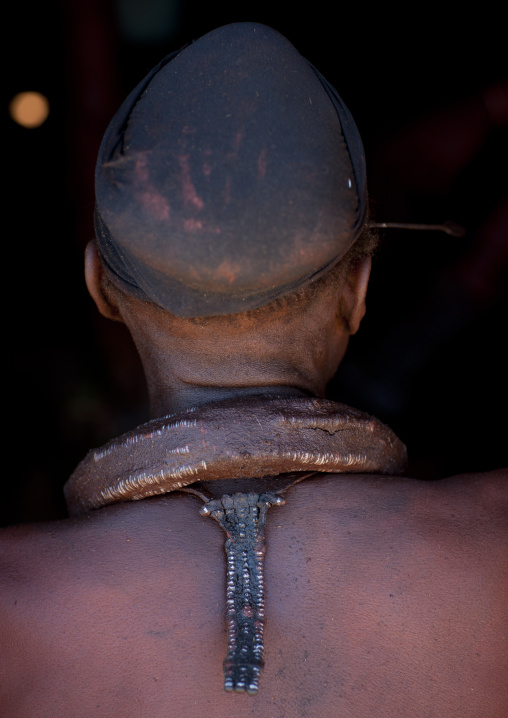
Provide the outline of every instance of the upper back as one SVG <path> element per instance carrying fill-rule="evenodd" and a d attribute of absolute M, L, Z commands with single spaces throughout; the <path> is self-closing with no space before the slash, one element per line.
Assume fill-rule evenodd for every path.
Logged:
<path fill-rule="evenodd" d="M 2 581 L 0 615 L 2 668 L 0 701 L 6 718 L 50 716 L 83 717 L 179 716 L 293 718 L 304 716 L 334 717 L 383 716 L 500 718 L 508 713 L 506 642 L 507 539 L 508 472 L 495 472 L 430 482 L 376 476 L 328 475 L 302 482 L 288 492 L 286 506 L 270 509 L 267 523 L 265 665 L 257 697 L 223 692 L 222 663 L 226 652 L 224 535 L 218 525 L 199 514 L 200 503 L 192 496 L 177 494 L 109 507 L 74 520 L 7 529 L 0 542 Z"/>

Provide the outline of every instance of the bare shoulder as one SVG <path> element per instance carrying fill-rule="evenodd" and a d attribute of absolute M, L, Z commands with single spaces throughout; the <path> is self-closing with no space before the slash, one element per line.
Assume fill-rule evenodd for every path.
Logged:
<path fill-rule="evenodd" d="M 508 468 L 488 472 L 458 475 L 425 485 L 422 496 L 431 495 L 433 499 L 433 509 L 438 510 L 441 517 L 452 519 L 462 519 L 466 524 L 471 523 L 493 533 L 496 532 L 506 537 L 508 532 Z"/>
<path fill-rule="evenodd" d="M 77 518 L 15 526 L 0 530 L 0 635 L 0 643 L 21 626 L 29 613 L 38 619 L 32 628 L 38 630 L 47 618 L 55 615 L 54 607 L 57 596 L 61 619 L 66 610 L 71 614 L 99 596 L 106 597 L 114 592 L 107 587 L 122 584 L 132 590 L 141 591 L 144 582 L 156 574 L 160 565 L 173 574 L 184 575 L 188 563 L 200 541 L 210 544 L 208 532 L 221 531 L 209 522 L 201 522 L 197 500 L 180 494 L 141 502 L 131 502 L 108 507 Z M 188 542 L 189 535 L 195 536 L 196 544 Z"/>
<path fill-rule="evenodd" d="M 16 525 L 11 527 L 0 529 L 0 566 L 1 586 L 5 588 L 10 583 L 16 583 L 23 584 L 29 577 L 32 582 L 54 562 L 62 563 L 62 559 L 67 555 L 72 544 L 82 533 L 87 523 L 82 520 L 66 520 Z"/>
<path fill-rule="evenodd" d="M 430 527 L 437 522 L 444 526 L 451 521 L 458 527 L 462 523 L 473 522 L 477 525 L 487 522 L 493 526 L 498 525 L 507 528 L 506 519 L 508 508 L 508 469 L 500 469 L 495 471 L 457 475 L 435 481 L 427 481 L 404 477 L 354 474 L 329 474 L 306 481 L 296 487 L 299 500 L 333 510 L 339 507 L 349 507 L 358 514 L 368 513 L 371 521 L 383 522 L 391 515 L 398 516 L 402 522 L 425 521 Z"/>
<path fill-rule="evenodd" d="M 114 560 L 123 565 L 131 542 L 136 545 L 141 543 L 154 553 L 165 550 L 168 545 L 177 545 L 186 526 L 189 530 L 195 522 L 193 529 L 199 532 L 200 526 L 197 501 L 191 497 L 178 494 L 141 502 L 131 502 L 110 506 L 79 517 L 55 521 L 18 525 L 0 530 L 0 573 L 4 585 L 14 582 L 21 585 L 27 582 L 69 580 L 71 573 L 85 581 L 88 567 L 100 572 L 101 563 Z M 57 567 L 59 572 L 52 573 L 52 569 Z"/>
<path fill-rule="evenodd" d="M 482 500 L 482 504 L 488 505 L 493 502 L 495 504 L 504 502 L 505 506 L 508 501 L 508 467 L 486 472 L 461 474 L 443 480 L 444 483 L 454 489 L 457 488 L 465 491 L 468 497 L 473 495 Z"/>
<path fill-rule="evenodd" d="M 169 495 L 151 500 L 118 504 L 75 519 L 11 527 L 0 532 L 0 656 L 0 705 L 6 718 L 49 715 L 86 716 L 133 715 L 130 703 L 137 705 L 140 693 L 157 681 L 158 671 L 169 671 L 165 643 L 179 655 L 179 646 L 184 640 L 178 630 L 190 613 L 198 614 L 196 585 L 201 579 L 209 590 L 222 597 L 222 574 L 214 568 L 222 559 L 222 543 L 214 539 L 221 529 L 199 515 L 200 504 L 190 496 Z M 112 704 L 111 682 L 124 686 L 118 693 L 125 697 L 125 705 Z M 210 607 L 198 612 L 207 621 L 206 610 L 218 612 L 215 600 Z M 138 678 L 140 661 L 151 674 Z M 86 695 L 78 709 L 74 698 Z M 147 710 L 147 714 L 158 716 L 157 711 Z M 198 649 L 193 643 L 191 655 Z"/>

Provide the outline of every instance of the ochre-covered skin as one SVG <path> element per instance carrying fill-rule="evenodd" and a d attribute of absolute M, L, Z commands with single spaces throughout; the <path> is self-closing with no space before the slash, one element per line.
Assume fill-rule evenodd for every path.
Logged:
<path fill-rule="evenodd" d="M 180 493 L 107 507 L 71 520 L 6 529 L 1 534 L 0 649 L 2 718 L 91 718 L 189 718 L 273 718 L 359 718 L 429 718 L 502 718 L 508 714 L 506 637 L 507 633 L 508 548 L 506 538 L 508 471 L 499 471 L 432 482 L 368 475 L 332 475 L 307 479 L 287 491 L 285 505 L 273 510 L 267 524 L 265 664 L 257 696 L 223 692 L 222 663 L 226 650 L 224 533 L 216 523 L 199 515 L 201 500 Z"/>

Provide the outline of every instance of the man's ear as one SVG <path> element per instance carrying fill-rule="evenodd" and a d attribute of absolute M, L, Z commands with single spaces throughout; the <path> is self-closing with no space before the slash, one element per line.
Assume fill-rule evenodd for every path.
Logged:
<path fill-rule="evenodd" d="M 372 263 L 371 257 L 367 257 L 352 268 L 349 273 L 344 282 L 342 292 L 340 308 L 343 319 L 347 322 L 350 334 L 355 334 L 358 330 L 366 310 L 366 296 Z"/>
<path fill-rule="evenodd" d="M 103 287 L 104 268 L 99 257 L 95 240 L 91 240 L 87 245 L 85 252 L 85 280 L 87 288 L 99 311 L 105 317 L 117 321 L 123 322 L 119 309 L 113 302 L 111 298 L 104 292 Z"/>

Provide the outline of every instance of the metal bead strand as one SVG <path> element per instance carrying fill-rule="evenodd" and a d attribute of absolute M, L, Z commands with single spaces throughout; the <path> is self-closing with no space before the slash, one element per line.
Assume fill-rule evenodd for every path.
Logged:
<path fill-rule="evenodd" d="M 226 691 L 246 692 L 252 695 L 258 692 L 260 674 L 263 666 L 263 634 L 265 618 L 264 593 L 264 561 L 265 547 L 264 532 L 268 508 L 273 505 L 282 505 L 285 499 L 272 493 L 238 493 L 210 501 L 201 509 L 202 515 L 208 515 L 215 519 L 227 533 L 225 545 L 227 560 L 226 616 L 228 632 L 228 651 L 223 664 L 225 681 L 224 686 Z"/>

